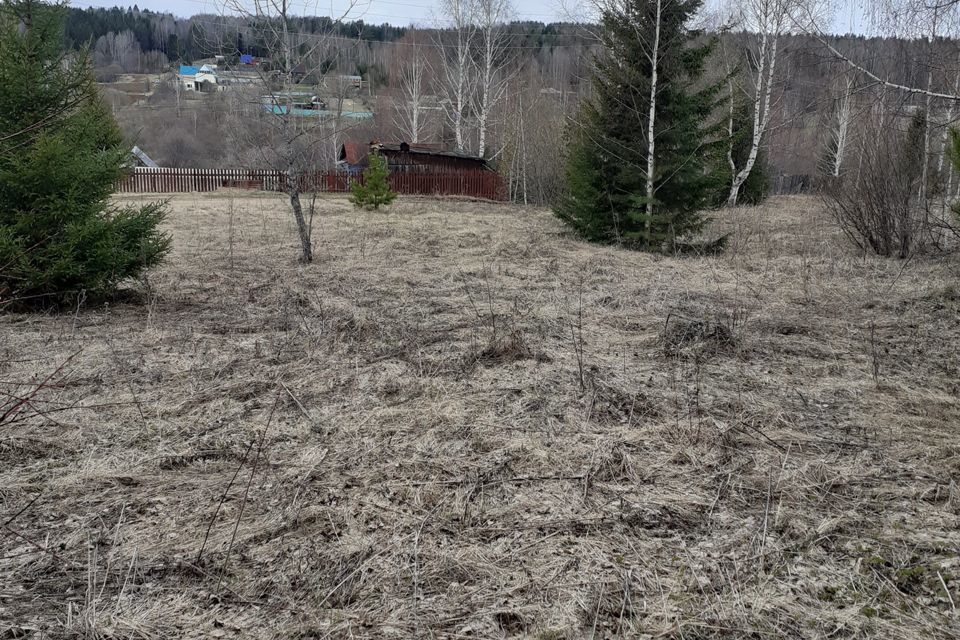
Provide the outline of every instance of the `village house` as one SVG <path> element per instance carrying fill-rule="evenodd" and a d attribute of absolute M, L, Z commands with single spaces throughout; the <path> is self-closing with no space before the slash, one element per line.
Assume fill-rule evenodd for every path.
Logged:
<path fill-rule="evenodd" d="M 370 152 L 377 152 L 386 158 L 388 169 L 391 173 L 456 173 L 492 170 L 485 159 L 464 152 L 445 150 L 444 146 L 436 144 L 382 143 L 375 141 L 370 143 L 354 142 L 346 142 L 341 146 L 338 156 L 338 167 L 351 172 L 361 172 L 368 166 Z"/>
<path fill-rule="evenodd" d="M 210 65 L 206 64 L 198 68 L 197 66 L 180 65 L 178 73 L 178 77 L 184 89 L 188 91 L 209 92 L 214 92 L 223 89 L 218 84 L 217 69 L 216 65 Z"/>

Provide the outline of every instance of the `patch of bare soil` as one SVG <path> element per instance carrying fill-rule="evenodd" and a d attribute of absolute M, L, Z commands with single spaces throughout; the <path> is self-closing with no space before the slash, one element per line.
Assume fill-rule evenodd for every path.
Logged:
<path fill-rule="evenodd" d="M 59 638 L 824 638 L 955 638 L 960 632 L 956 609 L 960 601 L 960 270 L 956 258 L 924 258 L 905 263 L 856 255 L 811 199 L 791 198 L 717 214 L 716 230 L 733 234 L 725 256 L 671 259 L 584 244 L 566 234 L 547 212 L 475 203 L 404 200 L 386 213 L 355 213 L 342 198 L 321 201 L 315 265 L 298 266 L 295 236 L 282 198 L 219 194 L 173 198 L 169 223 L 175 252 L 134 301 L 60 314 L 0 316 L 0 637 Z"/>

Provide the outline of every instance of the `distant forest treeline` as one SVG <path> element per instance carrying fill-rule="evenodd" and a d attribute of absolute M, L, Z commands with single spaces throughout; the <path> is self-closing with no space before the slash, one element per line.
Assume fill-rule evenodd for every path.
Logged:
<path fill-rule="evenodd" d="M 93 48 L 97 68 L 115 64 L 126 72 L 158 72 L 178 63 L 188 63 L 217 54 L 235 54 L 268 55 L 260 34 L 264 28 L 248 18 L 201 13 L 188 18 L 134 8 L 70 8 L 66 33 L 69 46 L 75 48 L 88 44 Z M 336 22 L 327 17 L 296 17 L 291 29 L 305 42 L 313 35 L 333 36 L 341 41 L 331 67 L 345 73 L 360 72 L 379 64 L 389 68 L 389 57 L 384 46 L 402 41 L 411 29 L 387 24 L 367 24 L 364 20 Z M 916 86 L 926 84 L 928 45 L 925 41 L 847 35 L 829 37 L 831 44 L 868 68 L 895 82 Z M 595 43 L 588 26 L 574 24 L 516 21 L 507 26 L 517 61 L 538 60 L 541 66 L 550 66 L 552 58 L 559 56 L 577 59 Z M 816 38 L 801 35 L 784 37 L 786 81 L 791 86 L 822 82 L 823 64 L 833 64 L 837 61 Z M 949 52 L 957 49 L 955 41 L 942 41 L 934 44 Z M 736 43 L 742 34 L 730 33 L 721 37 Z M 417 38 L 429 48 L 432 38 Z M 580 67 L 580 64 L 564 64 L 564 68 Z M 433 28 L 420 33 L 437 33 Z"/>
<path fill-rule="evenodd" d="M 88 43 L 95 45 L 99 38 L 112 34 L 130 33 L 142 52 L 158 51 L 165 54 L 169 62 L 187 61 L 211 56 L 209 34 L 235 22 L 236 46 L 239 51 L 256 55 L 266 55 L 256 37 L 250 37 L 242 19 L 200 14 L 189 18 L 177 18 L 171 14 L 142 10 L 135 6 L 131 8 L 69 8 L 66 35 L 71 46 L 76 48 Z M 293 30 L 304 33 L 323 33 L 378 42 L 389 42 L 402 37 L 406 29 L 385 24 L 377 25 L 368 24 L 363 21 L 335 22 L 325 17 L 304 17 L 294 19 Z"/>
<path fill-rule="evenodd" d="M 818 161 L 828 150 L 827 132 L 846 94 L 851 99 L 853 124 L 879 109 L 888 112 L 890 122 L 907 123 L 901 116 L 926 108 L 935 127 L 931 145 L 942 148 L 945 130 L 953 115 L 940 101 L 925 105 L 921 95 L 881 89 L 867 74 L 855 73 L 820 40 L 808 35 L 787 35 L 781 38 L 770 127 L 763 145 L 771 174 L 805 178 L 818 172 Z M 526 156 L 528 174 L 544 175 L 544 183 L 561 184 L 562 134 L 591 90 L 592 54 L 597 43 L 588 25 L 515 22 L 503 26 L 510 35 L 501 69 L 509 81 L 504 98 L 492 123 L 493 143 L 503 150 L 497 161 L 503 166 L 520 163 L 506 152 L 517 147 L 517 140 L 536 152 Z M 70 8 L 66 37 L 70 47 L 91 46 L 99 79 L 109 81 L 121 73 L 156 73 L 218 54 L 230 56 L 241 53 L 269 57 L 261 35 L 269 32 L 267 25 L 248 18 L 202 14 L 185 18 L 135 8 Z M 399 79 L 415 51 L 421 51 L 430 66 L 423 93 L 441 97 L 444 47 L 451 34 L 439 29 L 418 29 L 353 22 L 334 22 L 324 17 L 298 17 L 291 26 L 298 47 L 312 51 L 311 67 L 326 73 L 361 74 L 368 83 L 363 94 L 378 115 L 364 130 L 351 131 L 357 139 L 394 138 L 397 107 L 403 102 Z M 194 120 L 192 136 L 185 133 L 177 144 L 167 141 L 182 108 L 170 86 L 145 101 L 122 109 L 120 121 L 168 166 L 245 166 L 246 159 L 225 145 L 226 120 L 217 114 L 214 100 L 205 104 L 205 117 Z M 848 36 L 829 36 L 827 43 L 875 75 L 901 85 L 955 92 L 960 58 L 958 42 Z M 749 47 L 756 41 L 749 33 L 724 32 L 720 38 L 709 65 L 711 78 L 719 79 L 735 70 L 738 101 L 752 94 Z M 425 111 L 432 132 L 427 138 L 449 143 L 449 132 L 440 111 Z M 164 133 L 164 140 L 148 139 L 153 130 Z M 323 38 L 324 47 L 312 47 Z"/>
<path fill-rule="evenodd" d="M 102 55 L 95 63 L 118 64 L 128 72 L 149 72 L 161 69 L 145 68 L 145 57 L 154 66 L 160 64 L 189 63 L 215 54 L 248 54 L 264 57 L 268 55 L 255 22 L 247 18 L 200 14 L 187 18 L 179 18 L 170 14 L 134 8 L 69 8 L 66 36 L 70 47 L 77 48 L 87 44 Z M 369 24 L 362 20 L 350 21 L 335 21 L 328 17 L 306 16 L 292 19 L 291 30 L 300 35 L 322 34 L 368 46 L 401 40 L 409 29 L 388 24 Z M 545 24 L 540 22 L 518 21 L 510 24 L 508 28 L 514 40 L 513 45 L 529 50 L 584 43 L 588 34 L 583 26 L 561 23 Z M 118 53 L 120 60 L 111 59 L 107 53 Z M 130 68 L 124 61 L 139 65 L 138 69 Z M 125 53 L 130 60 L 123 60 Z"/>

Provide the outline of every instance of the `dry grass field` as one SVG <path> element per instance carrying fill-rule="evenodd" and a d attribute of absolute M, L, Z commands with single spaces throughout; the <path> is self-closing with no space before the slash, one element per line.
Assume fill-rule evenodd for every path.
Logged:
<path fill-rule="evenodd" d="M 0 423 L 0 638 L 667 638 L 815 638 L 942 639 L 960 636 L 960 266 L 957 258 L 918 258 L 908 263 L 856 255 L 813 199 L 784 198 L 719 214 L 715 229 L 733 234 L 727 254 L 706 258 L 668 258 L 588 245 L 572 237 L 545 211 L 465 202 L 402 200 L 387 213 L 357 213 L 342 199 L 323 200 L 316 225 L 318 263 L 302 268 L 285 202 L 270 195 L 221 194 L 175 197 L 168 224 L 175 246 L 167 265 L 129 300 L 55 315 L 0 315 L 0 405 L 25 397 Z"/>

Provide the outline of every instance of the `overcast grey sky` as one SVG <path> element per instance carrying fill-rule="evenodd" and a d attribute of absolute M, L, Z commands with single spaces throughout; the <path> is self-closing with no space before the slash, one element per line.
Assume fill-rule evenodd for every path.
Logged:
<path fill-rule="evenodd" d="M 418 25 L 437 26 L 436 0 L 357 0 L 357 4 L 347 17 L 351 19 L 362 19 L 369 23 L 388 23 L 398 26 Z M 72 0 L 71 5 L 77 7 L 104 7 L 137 5 L 141 8 L 172 13 L 184 17 L 200 13 L 222 13 L 224 0 Z M 513 0 L 519 19 L 545 22 L 570 20 L 582 3 L 571 0 Z M 858 3 L 857 0 L 838 0 L 844 6 L 838 10 L 829 30 L 841 33 L 851 32 L 860 33 L 864 31 L 864 25 L 858 10 L 848 8 Z M 299 13 L 315 15 L 342 15 L 349 5 L 347 0 L 293 0 Z M 710 6 L 726 0 L 707 0 L 706 4 Z"/>

